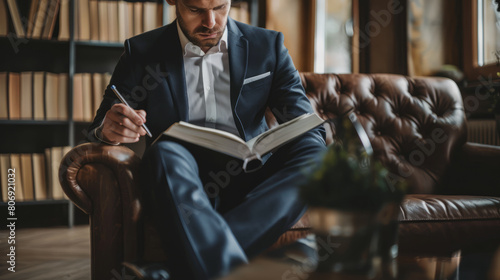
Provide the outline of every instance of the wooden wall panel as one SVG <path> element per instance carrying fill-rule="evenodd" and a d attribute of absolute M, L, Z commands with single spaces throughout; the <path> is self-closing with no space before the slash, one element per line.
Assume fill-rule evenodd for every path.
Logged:
<path fill-rule="evenodd" d="M 265 28 L 278 31 L 283 32 L 285 39 L 285 46 L 287 47 L 296 67 L 300 71 L 313 71 L 313 42 L 314 34 L 310 25 L 314 26 L 314 22 L 311 11 L 313 1 L 309 0 L 268 0 L 266 3 L 266 23 Z"/>

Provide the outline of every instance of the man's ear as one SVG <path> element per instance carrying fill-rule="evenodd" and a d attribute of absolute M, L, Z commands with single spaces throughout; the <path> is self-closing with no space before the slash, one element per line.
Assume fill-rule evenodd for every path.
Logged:
<path fill-rule="evenodd" d="M 176 5 L 176 2 L 178 1 L 174 0 L 166 0 L 166 2 L 170 5 Z"/>

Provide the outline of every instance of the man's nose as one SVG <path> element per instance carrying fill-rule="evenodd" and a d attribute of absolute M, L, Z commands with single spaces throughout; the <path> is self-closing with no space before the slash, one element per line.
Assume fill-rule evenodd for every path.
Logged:
<path fill-rule="evenodd" d="M 214 27 L 216 22 L 215 21 L 215 15 L 214 11 L 210 10 L 208 10 L 203 16 L 203 21 L 202 23 L 204 27 L 210 28 L 210 29 Z"/>

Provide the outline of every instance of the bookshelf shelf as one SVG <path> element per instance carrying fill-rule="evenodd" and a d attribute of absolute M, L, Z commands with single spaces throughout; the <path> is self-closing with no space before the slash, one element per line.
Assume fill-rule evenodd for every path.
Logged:
<path fill-rule="evenodd" d="M 57 204 L 68 204 L 69 202 L 69 200 L 56 200 L 49 199 L 45 200 L 41 200 L 23 201 L 16 201 L 16 206 L 25 206 L 38 205 Z M 0 202 L 0 207 L 4 207 L 9 205 L 5 202 Z"/>
<path fill-rule="evenodd" d="M 123 43 L 119 42 L 111 42 L 93 41 L 75 41 L 75 45 L 76 47 L 83 46 L 95 47 L 110 48 L 118 48 L 122 49 L 123 47 Z"/>
<path fill-rule="evenodd" d="M 70 121 L 69 120 L 65 121 L 53 120 L 55 121 L 48 120 L 44 121 L 40 120 L 0 120 L 0 125 L 5 126 L 28 126 L 32 125 L 39 126 L 58 126 L 69 125 Z"/>
<path fill-rule="evenodd" d="M 0 43 L 7 44 L 11 44 L 12 42 L 11 41 L 15 42 L 19 39 L 19 46 L 21 46 L 29 44 L 53 44 L 69 46 L 69 41 L 67 40 L 47 39 L 27 38 L 18 38 L 14 36 L 0 36 Z"/>

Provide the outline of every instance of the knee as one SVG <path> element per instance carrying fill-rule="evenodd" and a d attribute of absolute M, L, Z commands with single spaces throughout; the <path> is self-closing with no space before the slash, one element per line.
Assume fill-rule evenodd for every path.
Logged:
<path fill-rule="evenodd" d="M 143 160 L 159 159 L 164 158 L 176 157 L 178 156 L 185 157 L 190 154 L 188 150 L 183 146 L 177 142 L 169 141 L 159 141 L 154 144 L 146 149 L 143 156 Z"/>
<path fill-rule="evenodd" d="M 170 141 L 160 141 L 147 148 L 142 158 L 143 166 L 155 167 L 164 166 L 168 166 L 169 169 L 176 168 L 196 168 L 197 166 L 196 161 L 190 151 L 181 144 L 176 142 Z"/>

